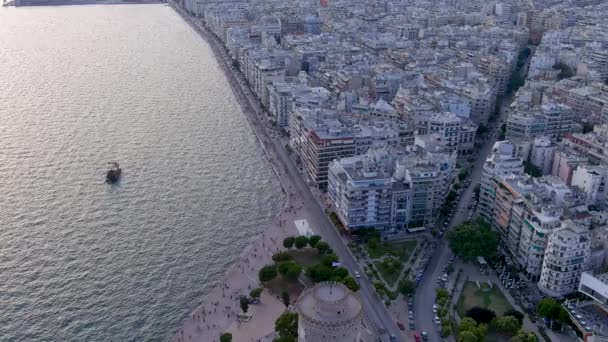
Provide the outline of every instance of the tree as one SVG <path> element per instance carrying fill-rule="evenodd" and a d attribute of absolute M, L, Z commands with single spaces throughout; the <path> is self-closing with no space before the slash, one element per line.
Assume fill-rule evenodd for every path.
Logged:
<path fill-rule="evenodd" d="M 323 241 L 321 241 L 317 243 L 315 247 L 318 251 L 319 253 L 324 254 L 330 250 L 329 244 Z"/>
<path fill-rule="evenodd" d="M 307 246 L 308 242 L 308 237 L 304 236 L 299 236 L 297 237 L 296 237 L 294 242 L 297 249 L 301 249 Z"/>
<path fill-rule="evenodd" d="M 469 174 L 469 173 L 468 169 L 463 169 L 459 172 L 458 176 L 458 180 L 460 181 L 463 181 Z"/>
<path fill-rule="evenodd" d="M 328 254 L 321 257 L 320 263 L 325 266 L 329 267 L 333 267 L 332 266 L 334 262 L 338 262 L 338 256 L 332 253 L 330 254 Z"/>
<path fill-rule="evenodd" d="M 588 133 L 593 131 L 595 126 L 593 123 L 589 122 L 585 122 L 584 124 L 583 122 L 583 134 Z"/>
<path fill-rule="evenodd" d="M 451 330 L 449 326 L 442 326 L 440 334 L 442 338 L 446 338 L 447 337 L 451 334 Z"/>
<path fill-rule="evenodd" d="M 294 261 L 284 261 L 286 262 L 281 262 L 278 266 L 278 270 L 281 275 L 285 278 L 289 280 L 296 280 L 300 274 L 302 270 L 302 266 L 296 262 Z"/>
<path fill-rule="evenodd" d="M 357 292 L 360 288 L 360 287 L 356 281 L 352 277 L 348 276 L 342 279 L 342 283 L 353 292 Z"/>
<path fill-rule="evenodd" d="M 332 269 L 324 265 L 322 265 L 316 264 L 318 265 L 313 265 L 308 267 L 306 271 L 306 275 L 315 283 L 326 281 L 330 280 L 332 275 Z"/>
<path fill-rule="evenodd" d="M 263 291 L 263 288 L 255 288 L 250 291 L 250 297 L 251 297 L 255 299 L 259 299 Z"/>
<path fill-rule="evenodd" d="M 504 313 L 504 316 L 511 316 L 516 318 L 520 323 L 521 324 L 523 323 L 524 315 L 524 314 L 514 309 L 512 309 Z"/>
<path fill-rule="evenodd" d="M 232 334 L 228 332 L 221 334 L 220 337 L 220 342 L 232 342 Z"/>
<path fill-rule="evenodd" d="M 259 272 L 259 281 L 263 283 L 269 281 L 273 279 L 277 276 L 277 271 L 275 266 L 273 265 L 267 265 L 263 267 L 262 267 Z"/>
<path fill-rule="evenodd" d="M 273 339 L 273 342 L 296 342 L 296 338 L 291 336 L 280 336 L 277 338 Z"/>
<path fill-rule="evenodd" d="M 560 80 L 574 76 L 574 72 L 573 71 L 567 64 L 561 62 L 557 62 L 559 63 L 554 64 L 552 68 L 557 70 L 558 69 L 561 71 L 558 75 L 558 79 Z"/>
<path fill-rule="evenodd" d="M 515 336 L 510 339 L 510 342 L 538 342 L 538 340 L 537 336 L 533 333 L 520 330 Z"/>
<path fill-rule="evenodd" d="M 282 300 L 282 301 L 286 307 L 288 307 L 290 303 L 290 296 L 288 292 L 287 291 L 283 291 L 281 296 Z"/>
<path fill-rule="evenodd" d="M 462 319 L 458 329 L 459 334 L 464 331 L 473 331 L 475 330 L 477 326 L 477 322 L 473 319 L 469 317 L 466 317 Z"/>
<path fill-rule="evenodd" d="M 437 229 L 435 228 L 434 227 L 431 231 L 431 235 L 434 237 L 437 237 L 438 233 L 439 233 Z"/>
<path fill-rule="evenodd" d="M 471 260 L 479 256 L 490 258 L 496 254 L 499 241 L 498 233 L 492 230 L 490 226 L 481 218 L 471 221 L 467 221 L 462 224 L 457 226 L 448 232 L 447 236 L 450 247 L 456 255 L 460 256 L 466 261 Z"/>
<path fill-rule="evenodd" d="M 498 331 L 510 336 L 514 336 L 521 329 L 521 325 L 516 317 L 510 316 L 505 316 L 494 319 L 492 323 L 493 325 Z"/>
<path fill-rule="evenodd" d="M 273 254 L 272 258 L 276 263 L 290 260 L 294 259 L 293 258 L 289 253 L 285 252 L 278 252 L 274 254 Z"/>
<path fill-rule="evenodd" d="M 348 276 L 349 273 L 347 269 L 343 267 L 337 267 L 333 269 L 332 274 L 332 278 L 336 278 L 338 280 L 336 281 L 341 281 L 343 279 Z"/>
<path fill-rule="evenodd" d="M 479 341 L 477 336 L 474 332 L 467 330 L 465 330 L 458 334 L 458 342 L 477 342 Z"/>
<path fill-rule="evenodd" d="M 408 278 L 403 278 L 399 283 L 398 289 L 400 293 L 406 296 L 414 293 L 416 289 L 415 283 Z"/>
<path fill-rule="evenodd" d="M 442 298 L 443 298 L 447 299 L 449 296 L 449 292 L 444 288 L 436 288 L 435 290 L 437 299 Z"/>
<path fill-rule="evenodd" d="M 243 312 L 243 313 L 247 313 L 249 305 L 249 298 L 245 296 L 241 296 L 240 295 L 239 300 L 240 307 Z"/>
<path fill-rule="evenodd" d="M 544 298 L 540 300 L 537 306 L 537 311 L 540 316 L 550 319 L 556 319 L 559 313 L 559 304 L 552 298 Z"/>
<path fill-rule="evenodd" d="M 275 322 L 275 331 L 282 337 L 292 337 L 297 338 L 298 334 L 297 335 L 298 327 L 298 314 L 294 312 L 285 312 L 279 316 Z"/>
<path fill-rule="evenodd" d="M 293 237 L 286 237 L 283 241 L 283 246 L 288 249 L 291 249 L 293 246 L 295 242 L 295 238 Z"/>
<path fill-rule="evenodd" d="M 496 316 L 495 312 L 491 310 L 480 307 L 473 307 L 466 312 L 466 316 L 471 318 L 476 321 L 474 322 L 480 323 L 484 323 L 489 324 Z"/>
<path fill-rule="evenodd" d="M 310 247 L 314 248 L 321 239 L 322 238 L 318 235 L 312 235 L 309 239 L 308 243 Z"/>

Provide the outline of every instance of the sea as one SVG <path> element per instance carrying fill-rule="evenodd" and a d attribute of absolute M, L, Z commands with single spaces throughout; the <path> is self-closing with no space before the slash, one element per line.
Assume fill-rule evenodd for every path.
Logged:
<path fill-rule="evenodd" d="M 250 242 L 262 233 L 286 201 L 266 159 L 209 46 L 166 4 L 147 5 L 100 5 L 0 8 L 0 341 L 165 341 L 169 339 Z M 110 161 L 118 161 L 123 171 L 119 183 L 105 184 L 105 173 Z"/>

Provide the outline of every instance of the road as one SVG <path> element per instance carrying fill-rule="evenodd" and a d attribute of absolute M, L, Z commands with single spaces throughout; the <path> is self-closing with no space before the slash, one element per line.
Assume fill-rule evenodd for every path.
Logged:
<path fill-rule="evenodd" d="M 422 278 L 417 290 L 414 300 L 414 309 L 415 327 L 417 331 L 424 331 L 428 333 L 429 337 L 429 341 L 442 341 L 439 332 L 439 327 L 434 322 L 435 315 L 432 307 L 435 301 L 436 280 L 442 275 L 442 267 L 448 263 L 452 253 L 444 237 L 438 243 L 436 250 L 438 252 L 432 257 L 426 272 Z M 503 103 L 499 117 L 492 125 L 488 134 L 489 137 L 480 149 L 478 157 L 472 167 L 470 184 L 462 193 L 453 216 L 448 227 L 451 228 L 466 221 L 469 211 L 468 206 L 472 203 L 474 194 L 474 189 L 481 179 L 482 166 L 490 152 L 494 143 L 495 143 L 498 131 L 507 114 L 507 108 L 513 99 L 507 98 Z"/>
<path fill-rule="evenodd" d="M 235 69 L 231 59 L 221 42 L 205 28 L 200 26 L 194 19 L 183 12 L 180 8 L 176 8 L 179 14 L 198 32 L 205 38 L 215 52 L 218 62 L 224 71 L 256 135 L 266 152 L 285 191 L 291 196 L 297 196 L 301 198 L 304 209 L 308 214 L 306 218 L 314 232 L 320 235 L 332 248 L 344 266 L 352 272 L 357 271 L 361 274 L 359 295 L 362 301 L 366 317 L 366 321 L 371 323 L 376 331 L 381 333 L 380 341 L 388 341 L 391 334 L 396 336 L 400 342 L 407 340 L 399 329 L 360 266 L 348 249 L 344 241 L 329 220 L 324 210 L 319 204 L 305 180 L 300 175 L 297 167 L 291 158 L 278 134 L 274 134 L 275 139 L 268 134 L 271 129 L 268 118 L 257 99 L 248 87 L 243 75 Z"/>

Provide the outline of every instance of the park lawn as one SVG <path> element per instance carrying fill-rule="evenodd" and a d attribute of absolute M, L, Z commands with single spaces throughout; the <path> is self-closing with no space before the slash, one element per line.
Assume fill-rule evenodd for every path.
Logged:
<path fill-rule="evenodd" d="M 417 244 L 417 240 L 406 240 L 408 241 L 392 242 L 378 242 L 372 246 L 368 243 L 366 244 L 366 248 L 371 259 L 375 259 L 384 256 L 393 256 L 404 262 L 408 261 Z"/>
<path fill-rule="evenodd" d="M 263 284 L 270 292 L 270 294 L 282 302 L 282 294 L 285 290 L 290 294 L 290 303 L 293 304 L 296 302 L 303 290 L 303 286 L 297 281 L 289 281 L 284 279 L 279 275 L 274 279 Z"/>
<path fill-rule="evenodd" d="M 374 261 L 374 265 L 384 280 L 387 286 L 392 287 L 395 285 L 401 274 L 401 272 L 404 266 L 403 264 L 400 264 L 398 271 L 396 271 L 392 269 L 387 269 L 384 265 L 384 264 L 378 261 Z"/>
<path fill-rule="evenodd" d="M 498 317 L 502 316 L 506 312 L 512 309 L 512 307 L 499 288 L 496 286 L 489 288 L 487 283 L 481 283 L 481 288 L 478 288 L 475 282 L 467 281 L 465 284 L 457 305 L 457 309 L 460 317 L 464 317 L 466 311 L 476 306 L 489 309 L 495 312 Z"/>
<path fill-rule="evenodd" d="M 294 249 L 286 252 L 293 257 L 294 261 L 305 267 L 321 263 L 321 257 L 316 249 L 312 248 L 304 248 L 300 250 Z"/>

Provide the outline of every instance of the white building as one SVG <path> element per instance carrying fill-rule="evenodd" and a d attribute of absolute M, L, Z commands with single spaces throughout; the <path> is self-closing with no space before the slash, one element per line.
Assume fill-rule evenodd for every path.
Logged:
<path fill-rule="evenodd" d="M 577 187 L 583 191 L 586 195 L 586 204 L 592 205 L 599 204 L 605 204 L 608 197 L 608 190 L 607 186 L 608 176 L 608 166 L 579 165 L 574 171 L 572 177 L 572 186 Z"/>
<path fill-rule="evenodd" d="M 540 279 L 538 285 L 540 290 L 548 296 L 559 298 L 573 293 L 578 287 L 582 271 L 587 269 L 590 256 L 591 235 L 588 227 L 578 222 L 568 220 L 562 222 L 560 228 L 555 229 L 551 234 L 544 255 L 544 259 Z"/>
<path fill-rule="evenodd" d="M 521 158 L 515 157 L 516 153 L 516 149 L 514 145 L 508 141 L 501 141 L 494 144 L 491 155 L 487 158 L 483 166 L 482 173 L 482 177 L 480 183 L 480 188 L 479 211 L 480 215 L 490 221 L 492 216 L 494 199 L 496 194 L 495 189 L 496 184 L 492 179 L 511 174 L 523 174 L 523 162 Z"/>
<path fill-rule="evenodd" d="M 539 136 L 534 139 L 531 150 L 530 158 L 530 162 L 541 170 L 543 175 L 551 174 L 553 162 L 553 153 L 556 147 L 552 142 L 550 138 L 546 136 Z"/>

